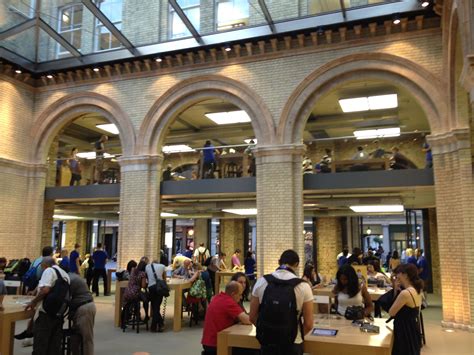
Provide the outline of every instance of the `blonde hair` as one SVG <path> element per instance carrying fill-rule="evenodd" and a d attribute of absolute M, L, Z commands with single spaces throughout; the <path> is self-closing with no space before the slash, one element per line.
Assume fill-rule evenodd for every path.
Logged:
<path fill-rule="evenodd" d="M 413 249 L 411 248 L 407 248 L 406 251 L 406 256 L 409 257 L 413 256 Z"/>

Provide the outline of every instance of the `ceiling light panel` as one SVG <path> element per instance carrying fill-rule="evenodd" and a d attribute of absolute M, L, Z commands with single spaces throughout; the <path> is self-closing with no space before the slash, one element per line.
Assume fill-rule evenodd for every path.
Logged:
<path fill-rule="evenodd" d="M 82 153 L 77 153 L 77 157 L 90 160 L 96 158 L 96 153 L 94 152 L 80 152 Z M 115 156 L 108 153 L 104 153 L 104 158 L 111 158 Z"/>
<path fill-rule="evenodd" d="M 117 135 L 119 134 L 119 131 L 116 125 L 114 124 L 100 124 L 96 125 L 96 127 L 102 130 L 112 134 Z"/>
<path fill-rule="evenodd" d="M 344 113 L 355 112 L 364 111 L 368 111 L 369 107 L 367 97 L 359 97 L 361 98 L 341 99 L 340 98 L 339 103 Z"/>
<path fill-rule="evenodd" d="M 190 152 L 194 152 L 195 150 L 189 146 L 187 145 L 171 145 L 167 146 L 163 146 L 162 151 L 167 154 L 174 153 Z"/>
<path fill-rule="evenodd" d="M 358 130 L 353 132 L 354 136 L 359 140 L 366 139 L 383 138 L 390 137 L 395 137 L 400 136 L 400 128 L 398 127 L 394 127 L 390 128 L 377 129 L 367 130 Z"/>
<path fill-rule="evenodd" d="M 166 212 L 161 212 L 160 215 L 160 217 L 177 217 L 178 215 L 178 214 Z"/>
<path fill-rule="evenodd" d="M 377 110 L 384 109 L 397 108 L 398 106 L 398 101 L 397 94 L 389 94 L 387 95 L 370 96 L 366 99 L 368 99 L 369 110 Z"/>
<path fill-rule="evenodd" d="M 249 208 L 247 209 L 224 209 L 221 211 L 225 212 L 240 215 L 246 216 L 247 215 L 256 215 L 257 213 L 257 209 L 255 208 Z"/>
<path fill-rule="evenodd" d="M 402 205 L 355 205 L 350 207 L 351 210 L 357 213 L 390 213 L 403 212 L 404 210 L 404 206 Z"/>
<path fill-rule="evenodd" d="M 242 123 L 250 122 L 251 120 L 247 113 L 243 109 L 238 111 L 221 112 L 211 113 L 206 113 L 205 116 L 210 119 L 214 122 L 219 125 Z"/>

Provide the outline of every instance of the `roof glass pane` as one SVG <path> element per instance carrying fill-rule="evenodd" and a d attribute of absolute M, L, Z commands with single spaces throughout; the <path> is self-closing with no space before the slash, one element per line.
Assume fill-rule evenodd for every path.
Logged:
<path fill-rule="evenodd" d="M 35 1 L 19 0 L 0 0 L 0 33 L 8 29 L 24 22 L 34 17 L 34 11 Z"/>
<path fill-rule="evenodd" d="M 35 27 L 32 27 L 22 32 L 3 40 L 1 45 L 7 49 L 29 60 L 34 62 L 36 61 L 35 44 L 36 31 Z"/>

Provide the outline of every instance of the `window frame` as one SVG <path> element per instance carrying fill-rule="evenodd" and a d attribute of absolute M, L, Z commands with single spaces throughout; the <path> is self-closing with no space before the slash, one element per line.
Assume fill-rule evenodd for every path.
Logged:
<path fill-rule="evenodd" d="M 189 31 L 187 28 L 187 32 L 189 32 L 189 35 L 181 36 L 177 37 L 173 37 L 173 18 L 174 14 L 179 17 L 173 7 L 169 4 L 168 3 L 169 8 L 168 15 L 168 39 L 171 40 L 181 39 L 188 38 L 193 36 Z M 186 11 L 191 9 L 195 9 L 195 8 L 199 9 L 199 27 L 194 26 L 198 32 L 200 31 L 201 11 L 201 0 L 198 0 L 198 1 L 197 5 L 189 5 L 185 7 L 180 6 L 183 11 L 186 15 L 187 17 Z"/>
<path fill-rule="evenodd" d="M 82 43 L 83 18 L 84 12 L 84 7 L 82 3 L 72 3 L 58 8 L 58 20 L 57 31 L 62 37 L 64 33 L 78 32 L 80 33 L 81 41 L 81 46 L 78 48 L 73 45 L 73 41 L 69 43 L 79 51 L 81 51 Z M 78 28 L 73 28 L 73 24 L 69 30 L 62 31 L 61 28 L 63 14 L 64 10 L 76 8 L 74 7 L 82 7 L 82 17 L 80 25 Z M 66 57 L 63 55 L 68 54 L 70 57 L 71 53 L 66 49 L 65 51 L 61 51 L 61 45 L 57 42 L 56 53 L 56 58 L 60 59 Z M 74 11 L 72 11 L 71 24 L 74 22 Z"/>
<path fill-rule="evenodd" d="M 93 41 L 93 52 L 101 52 L 119 49 L 123 48 L 123 44 L 119 42 L 119 47 L 110 47 L 111 43 L 111 40 L 113 36 L 106 26 L 100 22 L 98 18 L 94 16 Z M 105 28 L 109 34 L 109 47 L 104 49 L 100 49 L 100 36 L 101 32 L 99 31 L 103 28 Z M 121 12 L 120 21 L 113 21 L 106 15 L 110 22 L 120 31 L 121 31 L 123 19 L 123 10 L 124 0 L 120 0 Z M 101 10 L 101 5 L 109 0 L 94 0 L 94 4 Z M 114 0 L 112 1 L 118 1 Z"/>
<path fill-rule="evenodd" d="M 228 2 L 232 1 L 233 2 L 236 0 L 214 0 L 214 15 L 215 13 L 214 20 L 214 30 L 216 33 L 220 33 L 233 30 L 240 29 L 244 27 L 248 27 L 250 22 L 250 6 L 251 8 L 249 1 L 251 0 L 247 0 L 248 10 L 247 24 L 240 26 L 228 28 L 226 28 L 219 30 L 219 16 L 218 7 L 220 3 Z"/>

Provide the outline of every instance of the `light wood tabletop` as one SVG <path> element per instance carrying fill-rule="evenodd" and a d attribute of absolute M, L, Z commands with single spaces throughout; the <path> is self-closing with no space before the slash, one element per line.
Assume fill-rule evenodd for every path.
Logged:
<path fill-rule="evenodd" d="M 364 354 L 371 355 L 390 355 L 393 341 L 393 335 L 392 331 L 386 324 L 384 319 L 375 319 L 373 323 L 381 328 L 379 334 L 361 332 L 358 326 L 353 326 L 351 322 L 341 317 L 337 318 L 325 319 L 318 317 L 315 321 L 314 327 L 328 329 L 338 329 L 337 335 L 333 337 L 321 336 L 317 336 L 309 334 L 305 336 L 304 347 L 305 353 L 315 354 L 336 355 L 360 355 Z M 258 349 L 260 345 L 255 337 L 256 331 L 255 326 L 245 325 L 235 325 L 222 331 L 218 335 L 218 355 L 230 355 L 232 352 L 232 347 L 236 347 Z"/>
<path fill-rule="evenodd" d="M 318 288 L 313 289 L 313 295 L 320 296 L 328 296 L 333 299 L 334 295 L 332 292 L 334 285 L 328 285 L 330 286 L 326 286 Z M 368 287 L 367 289 L 371 297 L 372 301 L 376 301 L 384 294 L 390 289 L 388 288 L 380 288 Z"/>
<path fill-rule="evenodd" d="M 221 280 L 222 277 L 230 276 L 230 277 L 239 271 L 225 270 L 220 270 L 222 271 L 217 271 L 215 274 L 215 281 L 214 290 L 216 295 L 219 293 Z"/>
<path fill-rule="evenodd" d="M 13 338 L 15 331 L 15 321 L 30 319 L 34 315 L 35 311 L 34 310 L 24 311 L 26 304 L 34 297 L 30 296 L 26 296 L 8 295 L 4 297 L 2 304 L 4 310 L 0 310 L 0 354 L 5 355 L 13 355 L 13 345 L 14 343 Z"/>

